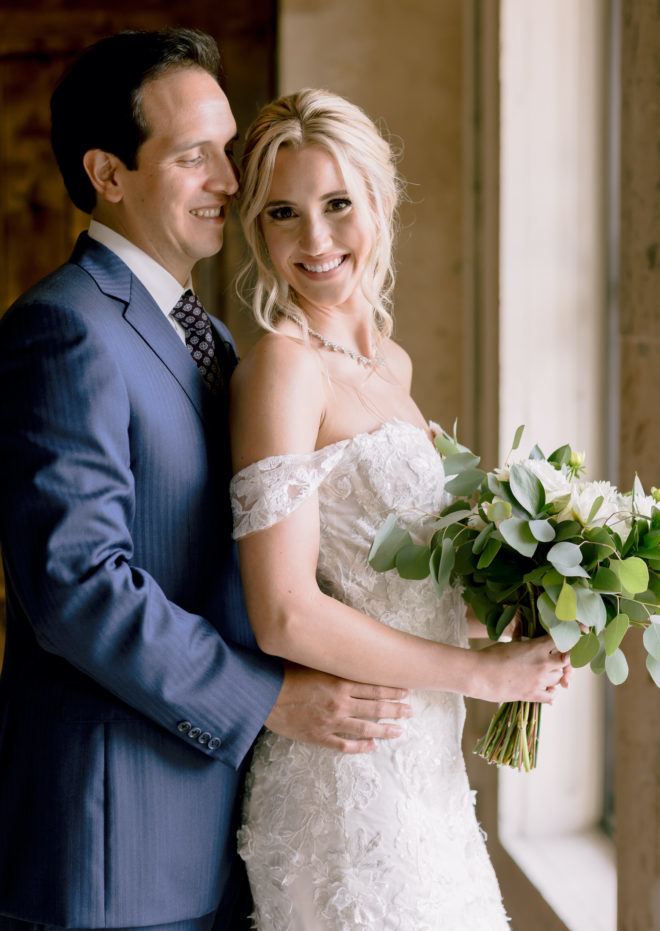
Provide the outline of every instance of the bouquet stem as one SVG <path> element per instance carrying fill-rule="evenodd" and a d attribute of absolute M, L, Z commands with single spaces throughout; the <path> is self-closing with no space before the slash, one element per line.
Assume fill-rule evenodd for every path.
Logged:
<path fill-rule="evenodd" d="M 488 762 L 501 766 L 507 766 L 528 772 L 535 768 L 536 764 L 540 723 L 541 705 L 537 702 L 517 701 L 502 704 L 492 719 L 487 732 L 477 743 L 474 752 Z"/>

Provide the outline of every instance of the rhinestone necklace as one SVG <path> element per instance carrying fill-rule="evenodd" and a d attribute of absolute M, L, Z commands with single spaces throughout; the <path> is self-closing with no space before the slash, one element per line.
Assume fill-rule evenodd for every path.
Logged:
<path fill-rule="evenodd" d="M 368 367 L 376 367 L 381 365 L 385 362 L 382 356 L 378 356 L 371 358 L 360 354 L 328 339 L 320 333 L 308 326 L 307 329 L 310 335 L 319 340 L 323 347 L 333 352 L 341 353 Z M 304 331 L 304 323 L 295 315 L 286 311 L 280 311 L 281 315 L 286 317 L 294 322 Z"/>

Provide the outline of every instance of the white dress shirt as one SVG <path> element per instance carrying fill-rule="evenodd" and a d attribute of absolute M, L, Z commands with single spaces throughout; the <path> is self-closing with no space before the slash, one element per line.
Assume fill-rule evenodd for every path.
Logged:
<path fill-rule="evenodd" d="M 185 290 L 193 290 L 191 278 L 185 288 L 162 266 L 141 249 L 120 234 L 92 218 L 87 235 L 112 251 L 124 262 L 145 287 L 184 343 L 185 343 L 185 331 L 181 326 L 170 314 Z"/>

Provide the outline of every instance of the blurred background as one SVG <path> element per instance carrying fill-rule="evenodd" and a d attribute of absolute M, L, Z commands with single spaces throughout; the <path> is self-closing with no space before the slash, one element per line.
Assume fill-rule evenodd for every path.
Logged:
<path fill-rule="evenodd" d="M 586 453 L 589 478 L 607 478 L 627 490 L 637 471 L 646 489 L 660 484 L 660 423 L 657 386 L 660 361 L 660 9 L 656 0 L 202 0 L 79 0 L 0 0 L 0 313 L 29 285 L 67 259 L 76 237 L 89 220 L 69 203 L 49 147 L 49 93 L 66 64 L 92 41 L 125 28 L 198 27 L 216 36 L 224 56 L 227 92 L 242 134 L 262 104 L 274 96 L 306 86 L 325 87 L 353 99 L 375 119 L 401 152 L 400 169 L 408 184 L 397 251 L 396 337 L 411 354 L 415 367 L 414 394 L 425 414 L 450 429 L 456 420 L 460 440 L 479 452 L 487 469 L 505 457 L 518 424 L 526 424 L 522 449 L 537 443 L 547 453 L 566 442 Z M 660 927 L 660 701 L 632 637 L 626 639 L 631 678 L 614 691 L 587 671 L 544 715 L 539 768 L 532 774 L 500 773 L 469 754 L 494 708 L 470 705 L 465 748 L 483 824 L 515 931 L 657 931 Z M 206 307 L 229 324 L 243 352 L 256 336 L 231 283 L 244 251 L 234 216 L 221 255 L 200 265 L 197 283 Z"/>

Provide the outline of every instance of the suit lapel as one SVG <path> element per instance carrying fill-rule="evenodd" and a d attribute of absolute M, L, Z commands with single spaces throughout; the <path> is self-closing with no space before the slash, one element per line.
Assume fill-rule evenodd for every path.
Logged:
<path fill-rule="evenodd" d="M 120 300 L 125 304 L 124 318 L 170 371 L 197 410 L 202 419 L 208 412 L 212 397 L 188 351 L 147 290 L 124 263 L 111 250 L 82 233 L 77 243 L 71 261 L 80 265 L 92 276 L 101 290 L 110 297 Z"/>

